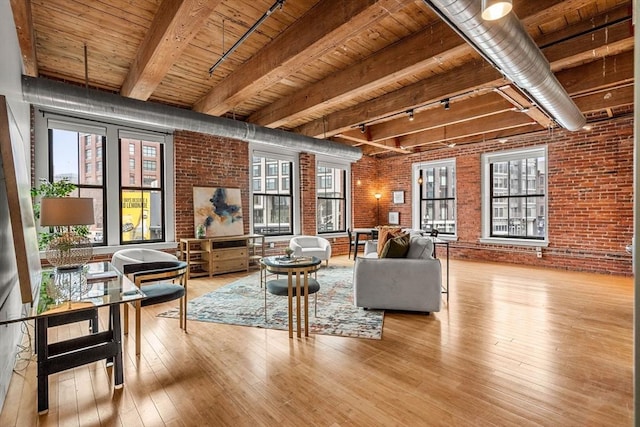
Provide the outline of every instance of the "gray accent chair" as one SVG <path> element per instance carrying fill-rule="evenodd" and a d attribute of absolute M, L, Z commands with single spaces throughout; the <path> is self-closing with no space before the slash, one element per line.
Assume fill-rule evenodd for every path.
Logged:
<path fill-rule="evenodd" d="M 356 259 L 354 269 L 354 305 L 365 308 L 429 312 L 437 312 L 441 310 L 441 295 L 442 277 L 440 260 L 433 258 L 433 243 L 429 238 L 418 236 L 411 236 L 409 251 L 406 258 L 378 258 L 375 244 L 369 241 L 365 246 L 365 255 Z"/>

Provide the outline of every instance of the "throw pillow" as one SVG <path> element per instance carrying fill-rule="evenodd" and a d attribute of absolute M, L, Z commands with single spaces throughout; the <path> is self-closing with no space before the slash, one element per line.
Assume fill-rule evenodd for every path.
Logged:
<path fill-rule="evenodd" d="M 413 259 L 431 259 L 433 251 L 433 243 L 431 239 L 423 237 L 413 237 L 410 242 L 410 246 L 406 258 Z"/>
<path fill-rule="evenodd" d="M 387 241 L 381 253 L 380 258 L 405 258 L 409 250 L 410 246 L 410 234 L 403 234 Z"/>
<path fill-rule="evenodd" d="M 401 234 L 401 229 L 398 227 L 389 227 L 385 226 L 379 228 L 378 242 L 377 251 L 379 258 L 385 244 L 388 240 Z"/>

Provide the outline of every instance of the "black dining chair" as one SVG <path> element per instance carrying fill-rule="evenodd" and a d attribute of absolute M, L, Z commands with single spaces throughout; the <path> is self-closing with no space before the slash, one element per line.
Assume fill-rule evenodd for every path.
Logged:
<path fill-rule="evenodd" d="M 355 240 L 353 236 L 353 234 L 350 228 L 347 229 L 347 230 L 349 241 L 349 248 L 348 257 L 350 260 L 350 257 L 352 249 L 354 249 L 355 245 Z M 358 246 L 360 246 L 364 247 L 366 240 L 359 240 L 358 242 Z M 357 253 L 357 248 L 355 248 L 354 253 L 354 257 Z"/>

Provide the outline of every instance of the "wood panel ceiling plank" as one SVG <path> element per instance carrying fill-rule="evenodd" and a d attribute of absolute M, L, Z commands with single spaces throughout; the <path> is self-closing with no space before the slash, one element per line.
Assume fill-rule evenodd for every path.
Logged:
<path fill-rule="evenodd" d="M 628 105 L 633 105 L 634 101 L 634 89 L 632 84 L 630 84 L 625 86 L 602 91 L 574 98 L 574 101 L 580 110 L 584 113 L 603 110 L 606 108 L 616 108 Z"/>
<path fill-rule="evenodd" d="M 33 77 L 38 77 L 38 66 L 36 54 L 36 46 L 33 22 L 31 11 L 31 4 L 30 0 L 11 0 L 11 6 L 18 38 L 18 42 L 20 47 L 23 66 L 23 74 Z"/>
<path fill-rule="evenodd" d="M 121 95 L 128 97 L 143 100 L 147 100 L 160 83 L 170 68 L 180 56 L 203 24 L 222 0 L 164 0 L 161 5 L 156 16 L 139 49 L 121 89 Z"/>
<path fill-rule="evenodd" d="M 353 0 L 346 2 L 339 0 L 326 0 L 320 2 L 273 41 L 216 86 L 204 98 L 194 105 L 194 110 L 214 115 L 224 114 L 238 104 L 248 99 L 257 93 L 298 70 L 307 62 L 321 55 L 341 41 L 360 31 L 377 20 L 403 7 L 411 0 Z"/>
<path fill-rule="evenodd" d="M 632 83 L 634 78 L 633 73 L 633 52 L 626 52 L 610 57 L 602 58 L 596 61 L 556 73 L 556 77 L 568 93 L 573 96 L 589 93 L 602 89 L 627 83 Z"/>

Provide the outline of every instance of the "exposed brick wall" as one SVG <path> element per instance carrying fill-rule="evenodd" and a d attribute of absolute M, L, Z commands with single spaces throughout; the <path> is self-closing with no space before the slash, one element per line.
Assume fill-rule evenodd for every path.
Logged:
<path fill-rule="evenodd" d="M 214 187 L 240 188 L 242 200 L 242 209 L 245 214 L 244 222 L 244 232 L 249 233 L 249 220 L 247 216 L 250 211 L 249 206 L 249 165 L 248 146 L 246 142 L 204 134 L 186 131 L 175 131 L 174 136 L 174 143 L 176 191 L 176 239 L 195 236 L 193 204 L 193 186 Z"/>
<path fill-rule="evenodd" d="M 457 213 L 458 241 L 451 244 L 451 255 L 455 258 L 509 262 L 530 265 L 618 274 L 631 274 L 631 256 L 625 252 L 625 245 L 631 244 L 633 212 L 633 118 L 623 118 L 594 124 L 591 131 L 569 132 L 562 130 L 547 131 L 519 138 L 512 138 L 506 145 L 493 141 L 429 151 L 409 156 L 380 160 L 382 170 L 389 171 L 390 190 L 405 187 L 405 202 L 410 200 L 411 163 L 456 157 Z M 543 248 L 543 258 L 537 258 L 533 248 L 505 245 L 489 245 L 480 243 L 481 229 L 481 154 L 523 147 L 533 147 L 548 145 L 548 221 L 549 248 Z M 405 212 L 404 208 L 393 205 L 389 206 L 401 212 L 401 224 L 411 225 L 410 201 Z"/>
<path fill-rule="evenodd" d="M 374 195 L 378 190 L 379 185 L 378 180 L 378 172 L 379 162 L 371 157 L 364 157 L 351 165 L 351 198 L 352 196 L 351 212 L 352 224 L 349 225 L 350 228 L 360 228 L 372 226 L 376 224 L 376 202 Z"/>
<path fill-rule="evenodd" d="M 301 234 L 306 235 L 315 235 L 316 233 L 316 170 L 315 155 L 302 152 L 299 156 L 299 166 L 300 184 L 299 189 L 301 197 L 300 199 L 301 213 Z"/>

